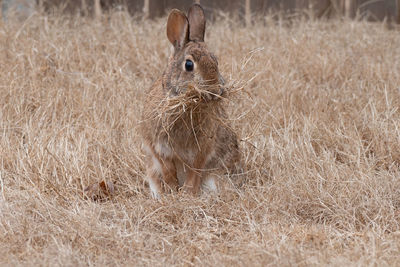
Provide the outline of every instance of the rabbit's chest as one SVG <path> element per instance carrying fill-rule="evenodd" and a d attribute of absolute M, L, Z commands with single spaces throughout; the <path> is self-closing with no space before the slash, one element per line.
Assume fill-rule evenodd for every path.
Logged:
<path fill-rule="evenodd" d="M 176 130 L 165 133 L 165 135 L 158 139 L 155 145 L 155 149 L 158 154 L 164 157 L 171 157 L 176 158 L 185 162 L 189 163 L 193 162 L 196 155 L 207 147 L 207 148 L 212 147 L 215 142 L 215 131 L 209 128 L 207 132 L 203 129 L 199 130 L 193 129 L 182 128 Z"/>
<path fill-rule="evenodd" d="M 171 124 L 170 123 L 168 128 L 163 127 L 162 123 L 158 126 L 159 132 L 155 135 L 158 136 L 155 147 L 157 154 L 168 157 L 173 157 L 188 163 L 193 162 L 195 157 L 199 152 L 212 150 L 215 146 L 214 146 L 216 139 L 219 122 L 217 121 L 209 114 L 205 112 L 187 112 L 180 115 L 181 116 Z"/>

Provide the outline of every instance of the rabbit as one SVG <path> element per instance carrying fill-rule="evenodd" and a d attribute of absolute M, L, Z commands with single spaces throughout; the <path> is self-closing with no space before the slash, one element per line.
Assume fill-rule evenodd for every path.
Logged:
<path fill-rule="evenodd" d="M 174 49 L 173 55 L 169 58 L 167 66 L 162 75 L 152 86 L 148 92 L 143 110 L 140 131 L 143 141 L 142 145 L 146 156 L 146 179 L 148 183 L 153 197 L 157 199 L 163 191 L 177 191 L 180 187 L 185 192 L 195 195 L 199 194 L 201 188 L 206 188 L 212 191 L 217 191 L 217 175 L 235 172 L 240 164 L 240 157 L 237 134 L 227 124 L 227 118 L 223 100 L 226 93 L 224 86 L 224 81 L 218 70 L 218 63 L 216 58 L 208 49 L 204 41 L 205 28 L 206 22 L 203 8 L 199 4 L 195 4 L 189 9 L 187 17 L 182 11 L 174 9 L 170 12 L 167 22 L 167 36 Z M 183 106 L 176 116 L 161 108 L 168 101 L 181 97 L 185 98 L 191 86 L 203 89 L 197 99 L 193 97 L 195 105 L 190 107 Z"/>

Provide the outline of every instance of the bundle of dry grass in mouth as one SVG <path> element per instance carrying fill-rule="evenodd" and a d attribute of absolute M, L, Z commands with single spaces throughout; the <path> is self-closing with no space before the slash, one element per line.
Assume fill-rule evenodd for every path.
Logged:
<path fill-rule="evenodd" d="M 241 81 L 232 81 L 227 85 L 221 86 L 220 84 L 212 85 L 196 85 L 192 83 L 189 83 L 184 86 L 186 90 L 181 90 L 182 93 L 175 95 L 168 94 L 160 101 L 158 106 L 153 112 L 152 118 L 160 121 L 164 130 L 168 130 L 180 119 L 187 118 L 189 115 L 192 124 L 196 116 L 198 118 L 199 116 L 203 118 L 207 117 L 225 124 L 226 116 L 220 116 L 226 112 L 221 112 L 229 103 L 238 100 L 238 93 L 243 92 L 244 88 L 245 82 Z"/>
<path fill-rule="evenodd" d="M 165 131 L 169 131 L 178 120 L 190 118 L 191 124 L 197 124 L 201 118 L 213 118 L 218 120 L 222 119 L 220 110 L 224 108 L 224 103 L 229 97 L 229 91 L 219 85 L 207 85 L 201 86 L 190 83 L 185 86 L 185 90 L 181 94 L 175 95 L 167 95 L 160 101 L 158 106 L 153 112 L 153 118 L 159 120 Z"/>

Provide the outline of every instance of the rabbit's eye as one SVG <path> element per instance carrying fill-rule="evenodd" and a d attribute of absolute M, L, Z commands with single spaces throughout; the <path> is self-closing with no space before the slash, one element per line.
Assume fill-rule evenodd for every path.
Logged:
<path fill-rule="evenodd" d="M 192 61 L 188 59 L 187 61 L 186 59 L 185 66 L 185 70 L 190 72 L 193 71 L 194 67 L 194 65 L 193 61 Z"/>

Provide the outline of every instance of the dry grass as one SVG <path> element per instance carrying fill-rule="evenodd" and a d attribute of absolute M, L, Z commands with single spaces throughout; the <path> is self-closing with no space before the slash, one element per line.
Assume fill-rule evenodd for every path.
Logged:
<path fill-rule="evenodd" d="M 161 98 L 157 97 L 151 114 L 149 119 L 158 121 L 163 129 L 163 132 L 169 132 L 178 120 L 184 120 L 185 115 L 189 116 L 188 122 L 199 122 L 199 114 L 210 116 L 226 125 L 225 118 L 220 117 L 220 106 L 227 105 L 226 102 L 234 99 L 230 96 L 244 89 L 243 84 L 239 89 L 228 85 L 230 95 L 224 91 L 219 94 L 214 92 L 220 88 L 221 84 L 213 85 L 207 85 L 197 86 L 191 83 L 185 83 L 181 86 L 186 89 L 186 91 L 174 96 L 167 94 Z"/>
<path fill-rule="evenodd" d="M 98 22 L 83 18 L 33 16 L 25 24 L 11 23 L 0 25 L 0 156 L 0 265 L 7 265 L 192 265 L 321 265 L 398 265 L 400 257 L 400 32 L 387 30 L 383 25 L 347 21 L 313 22 L 297 21 L 290 27 L 276 25 L 270 20 L 256 22 L 250 29 L 226 18 L 209 25 L 206 40 L 219 59 L 221 71 L 228 83 L 247 83 L 246 88 L 230 105 L 232 124 L 242 138 L 241 146 L 249 180 L 242 188 L 228 187 L 217 196 L 206 195 L 196 198 L 174 194 L 163 197 L 159 202 L 152 200 L 144 180 L 143 159 L 137 129 L 146 90 L 162 72 L 170 49 L 165 33 L 165 17 L 155 22 L 129 18 L 125 13 L 115 12 Z M 103 180 L 116 183 L 113 200 L 99 203 L 83 199 L 83 190 L 87 185 Z"/>

